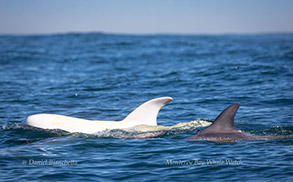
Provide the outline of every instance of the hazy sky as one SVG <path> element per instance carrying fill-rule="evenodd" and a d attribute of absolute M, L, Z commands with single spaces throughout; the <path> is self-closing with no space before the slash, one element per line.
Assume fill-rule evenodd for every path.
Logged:
<path fill-rule="evenodd" d="M 293 32 L 293 0 L 0 0 L 0 34 L 23 34 L 46 33 L 83 32 L 101 32 L 124 33 L 182 33 L 195 34 L 202 33 L 206 34 L 213 33 L 245 33 L 278 32 Z"/>

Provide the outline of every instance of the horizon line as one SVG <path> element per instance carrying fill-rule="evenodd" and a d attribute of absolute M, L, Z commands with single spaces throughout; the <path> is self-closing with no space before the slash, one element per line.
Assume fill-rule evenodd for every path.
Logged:
<path fill-rule="evenodd" d="M 65 32 L 51 32 L 43 33 L 39 32 L 25 33 L 0 33 L 0 36 L 38 36 L 55 35 L 59 35 L 80 34 L 95 34 L 116 35 L 123 35 L 144 36 L 169 35 L 180 36 L 184 36 L 209 35 L 214 36 L 227 35 L 261 35 L 282 34 L 293 34 L 293 31 L 270 31 L 264 32 L 266 31 L 260 32 L 201 32 L 195 33 L 169 32 L 160 32 L 146 33 L 120 32 L 100 31 L 69 31 Z"/>

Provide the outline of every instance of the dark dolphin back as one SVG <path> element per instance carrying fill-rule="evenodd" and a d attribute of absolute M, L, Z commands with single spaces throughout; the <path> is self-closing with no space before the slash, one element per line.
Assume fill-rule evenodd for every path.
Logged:
<path fill-rule="evenodd" d="M 210 133 L 227 133 L 240 131 L 235 127 L 234 120 L 235 116 L 238 109 L 239 109 L 240 105 L 241 104 L 237 103 L 235 104 L 234 104 L 225 109 L 216 119 L 213 123 L 212 125 L 211 125 L 201 132 L 201 134 Z"/>

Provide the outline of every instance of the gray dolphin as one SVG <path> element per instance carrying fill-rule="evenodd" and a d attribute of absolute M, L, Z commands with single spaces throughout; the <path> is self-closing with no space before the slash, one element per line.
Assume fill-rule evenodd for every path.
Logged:
<path fill-rule="evenodd" d="M 224 143 L 231 143 L 236 142 L 240 140 L 270 140 L 286 138 L 292 138 L 293 136 L 256 136 L 239 130 L 235 127 L 234 120 L 236 113 L 240 106 L 240 104 L 239 103 L 235 103 L 224 110 L 216 119 L 213 123 L 213 124 L 208 127 L 202 131 L 198 134 L 197 134 L 186 139 L 206 140 L 215 142 Z"/>

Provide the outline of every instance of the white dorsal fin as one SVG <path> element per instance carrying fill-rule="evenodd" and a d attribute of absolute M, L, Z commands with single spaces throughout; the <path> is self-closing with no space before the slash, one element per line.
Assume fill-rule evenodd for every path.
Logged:
<path fill-rule="evenodd" d="M 142 124 L 149 125 L 157 125 L 157 116 L 159 111 L 163 106 L 167 104 L 173 100 L 171 97 L 160 97 L 162 98 L 158 98 L 150 100 L 144 103 L 138 107 L 127 116 L 122 122 L 132 123 L 134 122 L 138 125 Z"/>

